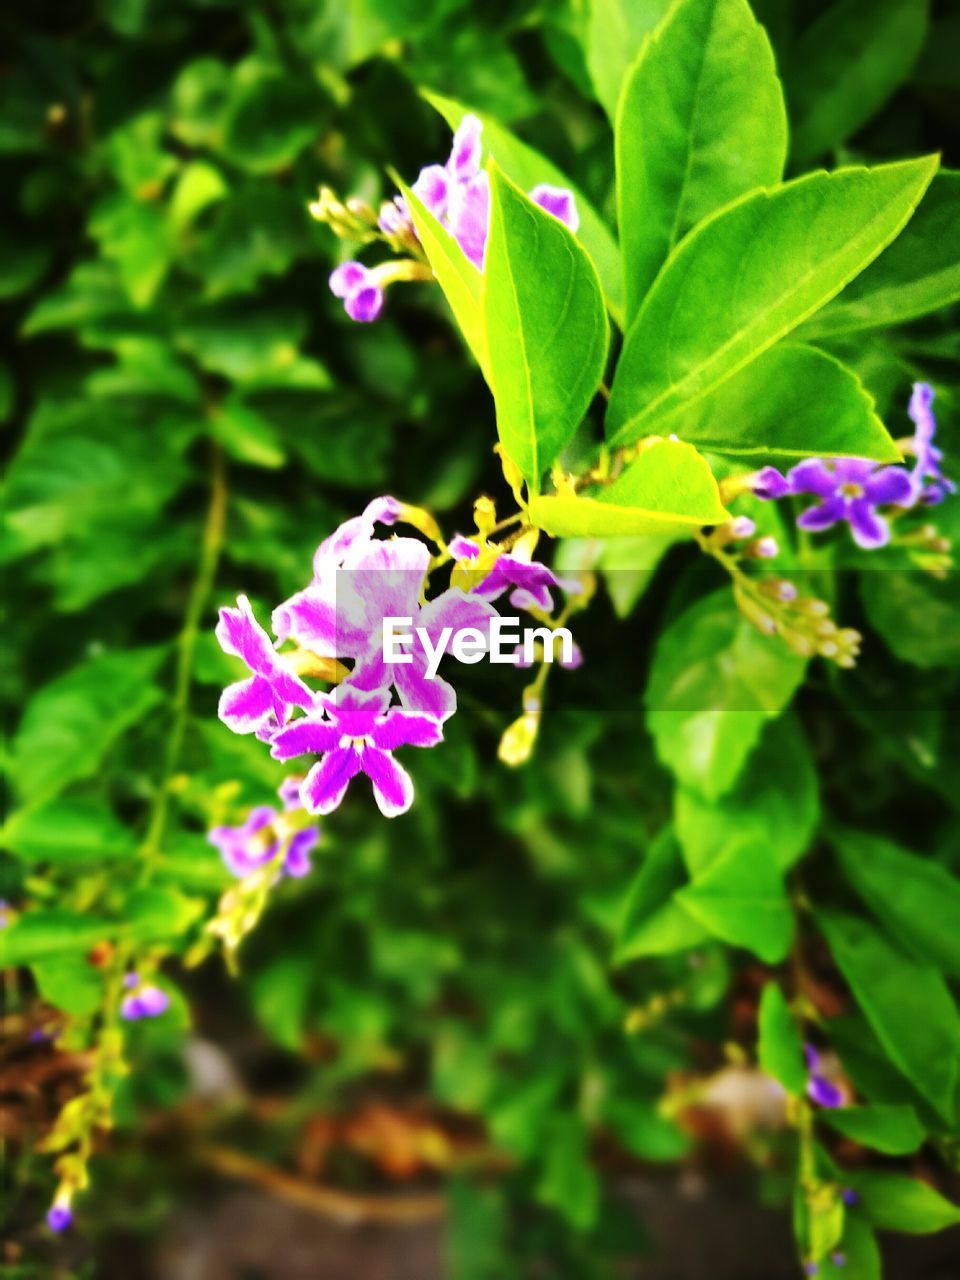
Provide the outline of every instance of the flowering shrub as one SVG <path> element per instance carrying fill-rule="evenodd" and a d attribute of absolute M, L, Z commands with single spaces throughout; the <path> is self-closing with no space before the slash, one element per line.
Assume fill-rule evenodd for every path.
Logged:
<path fill-rule="evenodd" d="M 939 157 L 955 140 L 921 91 L 914 108 L 930 154 L 891 161 L 864 125 L 943 36 L 924 6 L 889 6 L 897 24 L 840 3 L 796 30 L 783 5 L 732 0 L 546 7 L 508 20 L 441 6 L 411 16 L 370 0 L 342 19 L 300 8 L 237 13 L 237 32 L 212 45 L 203 7 L 117 6 L 81 35 L 46 30 L 24 40 L 5 89 L 19 104 L 1 141 L 19 208 L 3 288 L 24 343 L 0 390 L 22 427 L 11 464 L 4 532 L 18 654 L 3 691 L 17 718 L 8 756 L 15 803 L 4 826 L 0 939 L 12 1013 L 13 1108 L 16 1262 L 27 1245 L 44 1262 L 146 1198 L 109 1171 L 144 1119 L 227 1134 L 236 1097 L 197 1122 L 183 1048 L 219 1034 L 206 1008 L 227 1007 L 303 1070 L 268 1150 L 309 1142 L 308 1115 L 360 1160 L 345 1183 L 422 1175 L 450 1186 L 452 1276 L 611 1275 L 617 1263 L 619 1172 L 711 1153 L 755 1168 L 767 1200 L 791 1201 L 796 1275 L 880 1277 L 879 1232 L 934 1233 L 957 1225 L 960 1053 L 955 711 L 958 686 L 955 307 L 960 300 L 960 178 Z M 357 1097 L 430 1098 L 433 1127 L 403 1154 L 340 1122 Z M 62 1088 L 45 1100 L 32 1081 L 64 1068 Z"/>

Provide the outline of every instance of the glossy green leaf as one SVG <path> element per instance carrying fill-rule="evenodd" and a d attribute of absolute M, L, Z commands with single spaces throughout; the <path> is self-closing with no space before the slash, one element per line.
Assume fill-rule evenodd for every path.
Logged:
<path fill-rule="evenodd" d="M 753 193 L 722 209 L 697 227 L 671 255 L 627 334 L 614 381 L 607 417 L 607 435 L 614 443 L 626 443 L 652 431 L 659 432 L 681 412 L 755 360 L 841 290 L 901 231 L 930 181 L 938 163 L 936 157 L 866 169 L 852 168 L 810 175 L 772 190 Z"/>
<path fill-rule="evenodd" d="M 27 911 L 0 931 L 0 968 L 5 969 L 68 953 L 83 953 L 104 937 L 104 923 L 86 915 L 60 908 Z"/>
<path fill-rule="evenodd" d="M 850 1184 L 860 1197 L 860 1208 L 865 1217 L 879 1229 L 915 1234 L 930 1234 L 960 1224 L 960 1207 L 953 1204 L 925 1182 L 902 1175 L 879 1172 L 865 1172 L 848 1175 Z"/>
<path fill-rule="evenodd" d="M 769 41 L 746 0 L 679 0 L 647 38 L 624 83 L 616 120 L 616 149 L 618 220 L 623 258 L 627 325 L 633 320 L 646 293 L 669 252 L 695 224 L 720 207 L 755 188 L 780 182 L 787 149 L 786 111 Z"/>
<path fill-rule="evenodd" d="M 960 883 L 946 868 L 930 858 L 906 852 L 890 841 L 848 828 L 830 827 L 829 837 L 843 872 L 873 914 L 890 934 L 913 955 L 955 977 L 960 977 Z"/>
<path fill-rule="evenodd" d="M 934 178 L 915 213 L 899 237 L 873 263 L 803 327 L 803 333 L 817 338 L 900 324 L 955 303 L 960 297 L 960 172 L 941 170 Z"/>
<path fill-rule="evenodd" d="M 790 713 L 767 724 L 758 745 L 732 790 L 722 797 L 708 802 L 696 789 L 678 786 L 674 801 L 675 830 L 690 874 L 696 876 L 726 848 L 731 830 L 769 845 L 781 869 L 786 870 L 808 850 L 820 814 L 818 778 L 808 744 L 797 718 Z"/>
<path fill-rule="evenodd" d="M 400 191 L 407 203 L 422 246 L 467 344 L 489 382 L 482 293 L 483 277 L 480 272 L 466 256 L 458 244 L 409 187 L 399 181 Z"/>
<path fill-rule="evenodd" d="M 232 161 L 253 172 L 269 172 L 288 164 L 313 140 L 319 140 L 325 126 L 323 118 L 324 99 L 314 82 L 262 66 L 250 61 L 236 69 L 232 79 L 229 103 L 223 123 L 222 147 Z"/>
<path fill-rule="evenodd" d="M 676 422 L 676 432 L 705 452 L 720 454 L 760 465 L 777 462 L 788 466 L 799 459 L 813 455 L 824 457 L 860 456 L 887 462 L 901 462 L 901 454 L 876 412 L 875 402 L 854 372 L 832 356 L 813 347 L 789 343 L 775 346 L 696 404 Z"/>
<path fill-rule="evenodd" d="M 801 168 L 839 145 L 870 119 L 908 75 L 922 47 L 927 28 L 929 6 L 926 0 L 838 0 L 807 28 L 789 50 L 784 72 L 791 118 L 791 161 Z"/>
<path fill-rule="evenodd" d="M 935 969 L 906 957 L 864 920 L 844 913 L 820 911 L 816 915 L 837 964 L 889 1058 L 944 1118 L 952 1121 L 956 1108 L 956 1094 L 960 1070 L 960 1015 L 945 982 Z"/>
<path fill-rule="evenodd" d="M 779 985 L 770 980 L 763 989 L 758 1016 L 758 1057 L 761 1068 L 780 1083 L 791 1094 L 802 1095 L 806 1089 L 807 1071 L 804 1057 L 802 1034 Z"/>
<path fill-rule="evenodd" d="M 915 1153 L 925 1140 L 926 1134 L 911 1106 L 879 1105 L 846 1107 L 823 1110 L 820 1117 L 829 1127 L 860 1144 L 887 1155 L 906 1155 Z"/>
<path fill-rule="evenodd" d="M 571 1225 L 581 1230 L 587 1230 L 595 1223 L 599 1207 L 600 1189 L 597 1174 L 590 1165 L 586 1130 L 582 1120 L 574 1114 L 558 1112 L 547 1133 L 543 1149 L 543 1170 L 536 1190 L 537 1200 L 559 1212 Z"/>
<path fill-rule="evenodd" d="M 657 755 L 682 784 L 699 791 L 709 801 L 724 795 L 736 782 L 768 719 L 775 718 L 785 709 L 802 679 L 807 664 L 774 638 L 763 636 L 742 618 L 725 588 L 695 603 L 671 623 L 658 637 L 646 691 L 647 725 L 654 739 Z"/>
<path fill-rule="evenodd" d="M 612 484 L 590 496 L 558 495 L 533 498 L 529 513 L 535 524 L 554 536 L 572 537 L 689 534 L 701 526 L 721 523 L 729 517 L 722 505 L 717 484 L 706 460 L 689 445 L 677 441 L 653 440 Z"/>
<path fill-rule="evenodd" d="M 574 194 L 580 219 L 577 237 L 592 260 L 602 284 L 605 297 L 612 316 L 622 324 L 622 287 L 620 255 L 615 236 L 580 189 L 558 168 L 542 155 L 517 138 L 494 118 L 454 100 L 435 93 L 427 92 L 423 95 L 454 131 L 466 113 L 476 114 L 483 123 L 483 146 L 485 155 L 490 155 L 508 178 L 526 193 L 542 182 L 570 189 Z"/>
<path fill-rule="evenodd" d="M 674 835 L 668 828 L 649 845 L 641 867 L 627 893 L 618 927 L 614 963 L 619 965 L 639 957 L 666 954 L 689 949 L 703 942 L 709 935 L 705 928 L 678 904 L 673 895 L 687 880 Z"/>
<path fill-rule="evenodd" d="M 688 886 L 677 893 L 676 901 L 710 932 L 727 943 L 751 950 L 767 964 L 779 963 L 789 951 L 794 929 L 793 914 L 780 871 L 766 844 L 735 839 L 728 851 L 718 858 Z"/>
<path fill-rule="evenodd" d="M 483 314 L 490 378 L 496 406 L 498 435 L 507 454 L 518 466 L 534 492 L 541 476 L 569 441 L 591 403 L 603 375 L 609 333 L 601 288 L 592 264 L 570 231 L 556 218 L 537 207 L 493 165 L 491 171 L 491 215 L 484 274 Z"/>

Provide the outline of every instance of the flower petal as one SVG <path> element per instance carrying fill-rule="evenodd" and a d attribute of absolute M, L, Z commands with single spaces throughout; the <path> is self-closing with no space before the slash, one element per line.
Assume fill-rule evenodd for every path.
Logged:
<path fill-rule="evenodd" d="M 375 801 L 385 817 L 397 816 L 410 809 L 414 796 L 413 784 L 409 775 L 393 758 L 389 752 L 375 747 L 364 747 L 362 755 L 362 768 L 372 782 Z"/>
<path fill-rule="evenodd" d="M 230 685 L 224 689 L 219 699 L 218 712 L 219 719 L 235 733 L 242 734 L 253 732 L 273 714 L 275 701 L 272 686 L 266 678 L 257 675 Z"/>
<path fill-rule="evenodd" d="M 276 656 L 270 638 L 256 620 L 249 601 L 245 594 L 237 597 L 237 608 L 222 608 L 219 612 L 219 621 L 214 633 L 224 653 L 241 658 L 251 670 L 259 674 L 266 674 L 272 669 Z"/>
<path fill-rule="evenodd" d="M 889 541 L 890 531 L 886 520 L 879 516 L 867 498 L 860 498 L 850 503 L 849 520 L 854 541 L 863 549 L 872 550 L 884 545 Z"/>
<path fill-rule="evenodd" d="M 394 666 L 394 684 L 405 707 L 413 711 L 422 713 L 442 723 L 455 713 L 457 706 L 456 692 L 451 685 L 438 676 L 431 680 L 427 679 L 424 673 L 424 663 L 416 659 L 421 655 L 415 655 L 414 664 Z"/>
<path fill-rule="evenodd" d="M 810 531 L 817 531 L 827 529 L 846 517 L 846 503 L 841 497 L 831 497 L 825 501 L 806 510 L 799 516 L 796 523 L 798 527 Z"/>
<path fill-rule="evenodd" d="M 787 477 L 792 493 L 809 493 L 825 498 L 833 496 L 838 486 L 836 476 L 829 466 L 821 459 L 806 459 L 788 471 Z"/>
<path fill-rule="evenodd" d="M 485 251 L 490 215 L 490 193 L 488 176 L 485 169 L 468 181 L 455 187 L 450 201 L 450 221 L 453 234 L 465 255 L 479 270 L 483 270 Z"/>
<path fill-rule="evenodd" d="M 569 189 L 547 184 L 539 184 L 530 191 L 531 200 L 560 221 L 574 234 L 579 228 L 579 215 L 573 194 Z"/>
<path fill-rule="evenodd" d="M 296 832 L 291 838 L 284 860 L 284 870 L 286 874 L 294 878 L 301 878 L 310 872 L 310 866 L 309 855 L 317 843 L 319 834 L 315 827 Z"/>
<path fill-rule="evenodd" d="M 344 749 L 336 748 L 327 753 L 308 773 L 301 788 L 301 797 L 304 807 L 308 812 L 323 815 L 328 814 L 337 808 L 343 799 L 350 781 L 361 769 L 360 754 L 350 746 Z"/>
<path fill-rule="evenodd" d="M 456 181 L 461 183 L 474 177 L 479 172 L 482 154 L 482 123 L 478 117 L 472 114 L 467 114 L 462 119 L 454 135 L 451 151 L 446 168 Z"/>
<path fill-rule="evenodd" d="M 347 261 L 336 268 L 331 274 L 328 281 L 331 292 L 337 297 L 343 299 L 354 293 L 365 284 L 369 276 L 369 271 L 364 265 L 357 261 Z"/>
<path fill-rule="evenodd" d="M 310 718 L 302 718 L 295 721 L 276 735 L 271 744 L 271 755 L 274 759 L 285 761 L 306 754 L 323 754 L 336 746 L 342 735 L 340 728 L 329 721 Z"/>
<path fill-rule="evenodd" d="M 909 473 L 904 469 L 894 466 L 881 468 L 871 476 L 864 487 L 865 497 L 874 505 L 897 504 L 904 505 L 910 502 L 913 492 L 913 487 Z"/>
<path fill-rule="evenodd" d="M 441 741 L 443 736 L 441 724 L 436 719 L 420 714 L 392 708 L 385 717 L 376 723 L 370 735 L 375 746 L 384 750 L 391 751 L 406 745 L 422 747 L 432 747 Z"/>

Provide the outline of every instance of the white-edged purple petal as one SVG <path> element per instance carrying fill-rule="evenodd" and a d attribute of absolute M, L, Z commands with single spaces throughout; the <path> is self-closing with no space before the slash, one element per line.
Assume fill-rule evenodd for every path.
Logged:
<path fill-rule="evenodd" d="M 474 627 L 487 633 L 490 618 L 497 616 L 497 612 L 488 600 L 477 598 L 476 593 L 465 593 L 461 588 L 448 588 L 420 609 L 415 625 L 425 629 L 432 643 L 436 644 L 443 629 L 449 627 L 455 632 Z"/>
<path fill-rule="evenodd" d="M 449 541 L 448 549 L 451 555 L 458 561 L 472 561 L 478 558 L 480 554 L 480 548 L 477 542 L 456 533 Z"/>
<path fill-rule="evenodd" d="M 457 710 L 457 697 L 454 688 L 439 676 L 427 680 L 425 673 L 426 661 L 421 654 L 416 653 L 414 663 L 394 666 L 394 684 L 405 708 L 422 713 L 442 723 L 451 717 Z"/>
<path fill-rule="evenodd" d="M 369 270 L 358 261 L 347 261 L 334 269 L 329 278 L 329 288 L 336 297 L 344 299 L 350 296 L 367 284 L 370 274 Z"/>
<path fill-rule="evenodd" d="M 351 746 L 332 750 L 310 769 L 301 787 L 301 797 L 304 807 L 308 812 L 321 815 L 329 814 L 339 806 L 351 780 L 361 769 L 360 753 Z"/>
<path fill-rule="evenodd" d="M 820 531 L 831 527 L 839 521 L 845 519 L 847 514 L 847 505 L 842 498 L 830 496 L 827 500 L 804 511 L 797 519 L 797 526 L 808 531 Z"/>
<path fill-rule="evenodd" d="M 237 597 L 237 608 L 224 607 L 219 610 L 219 620 L 215 630 L 216 638 L 222 650 L 229 655 L 241 658 L 250 670 L 258 674 L 269 674 L 276 664 L 276 655 L 269 636 L 256 620 L 248 598 L 244 594 Z"/>
<path fill-rule="evenodd" d="M 375 800 L 380 811 L 387 817 L 395 817 L 407 811 L 411 806 L 414 796 L 413 782 L 405 769 L 395 761 L 389 752 L 373 747 L 365 746 L 361 758 L 363 770 L 371 780 Z"/>
<path fill-rule="evenodd" d="M 482 272 L 490 215 L 490 196 L 489 179 L 486 171 L 482 170 L 468 181 L 457 185 L 451 194 L 449 217 L 451 231 L 468 260 Z"/>
<path fill-rule="evenodd" d="M 403 746 L 431 747 L 436 745 L 442 740 L 443 734 L 440 722 L 428 716 L 395 708 L 391 708 L 383 719 L 377 721 L 370 735 L 373 745 L 383 750 L 391 751 Z"/>
<path fill-rule="evenodd" d="M 342 732 L 338 726 L 329 721 L 311 717 L 305 717 L 297 720 L 275 735 L 271 744 L 271 757 L 281 761 L 286 761 L 305 754 L 322 754 L 332 749 L 339 742 Z"/>
<path fill-rule="evenodd" d="M 336 657 L 337 619 L 335 599 L 331 598 L 331 584 L 327 583 L 314 583 L 282 603 L 273 611 L 271 625 L 279 641 L 291 638 L 319 656 Z"/>
<path fill-rule="evenodd" d="M 854 541 L 863 549 L 872 550 L 885 545 L 890 539 L 890 530 L 887 521 L 878 515 L 867 497 L 856 499 L 849 504 L 848 517 Z"/>
<path fill-rule="evenodd" d="M 899 467 L 891 466 L 879 469 L 870 476 L 864 486 L 864 495 L 873 505 L 905 505 L 910 502 L 913 492 L 913 486 L 909 472 Z"/>
<path fill-rule="evenodd" d="M 247 679 L 227 686 L 220 695 L 218 710 L 218 718 L 235 733 L 242 734 L 254 732 L 273 715 L 275 702 L 273 690 L 269 680 L 261 676 L 253 676 Z"/>
<path fill-rule="evenodd" d="M 560 221 L 574 234 L 578 229 L 580 220 L 573 193 L 568 189 L 541 182 L 530 191 L 531 200 Z"/>
<path fill-rule="evenodd" d="M 778 500 L 788 495 L 791 491 L 791 481 L 776 468 L 772 466 L 766 466 L 757 473 L 753 483 L 752 490 L 755 496 L 764 500 Z"/>
<path fill-rule="evenodd" d="M 348 316 L 357 323 L 369 323 L 375 321 L 381 313 L 384 305 L 384 293 L 381 287 L 375 283 L 370 283 L 355 291 L 348 294 L 344 300 L 344 308 Z"/>
<path fill-rule="evenodd" d="M 438 219 L 442 219 L 447 211 L 452 184 L 450 175 L 443 166 L 433 164 L 422 168 L 412 187 L 414 193 L 426 208 Z"/>
<path fill-rule="evenodd" d="M 297 832 L 291 838 L 284 859 L 284 870 L 287 875 L 294 878 L 301 878 L 309 873 L 311 868 L 309 855 L 318 842 L 319 834 L 316 828 L 308 828 Z"/>
<path fill-rule="evenodd" d="M 447 162 L 446 169 L 456 182 L 462 183 L 476 176 L 480 169 L 482 154 L 482 143 L 481 139 L 483 126 L 481 120 L 473 114 L 467 114 L 462 119 L 454 135 L 451 152 Z"/>
<path fill-rule="evenodd" d="M 837 487 L 836 475 L 822 459 L 804 459 L 789 471 L 787 476 L 791 492 L 798 494 L 811 494 L 825 498 L 833 496 Z"/>

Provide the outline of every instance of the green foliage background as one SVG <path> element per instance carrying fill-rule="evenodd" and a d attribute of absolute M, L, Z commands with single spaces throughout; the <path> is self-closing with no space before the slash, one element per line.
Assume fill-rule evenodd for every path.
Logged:
<path fill-rule="evenodd" d="M 434 509 L 449 531 L 469 526 L 470 500 L 481 489 L 502 495 L 491 399 L 435 288 L 394 288 L 378 325 L 354 326 L 325 286 L 341 246 L 305 214 L 320 182 L 376 202 L 391 193 L 387 165 L 407 177 L 448 150 L 449 128 L 417 88 L 453 96 L 512 128 L 568 174 L 604 216 L 614 218 L 612 118 L 625 62 L 666 7 L 662 0 L 470 4 L 115 0 L 15 6 L 3 16 L 0 165 L 6 209 L 0 255 L 0 300 L 8 334 L 0 374 L 8 453 L 2 550 L 9 618 L 0 692 L 12 731 L 6 756 L 14 804 L 4 830 L 0 896 L 38 913 L 20 946 L 42 999 L 82 1019 L 98 1007 L 100 982 L 86 955 L 104 937 L 184 952 L 229 879 L 203 831 L 271 797 L 284 772 L 255 741 L 231 737 L 216 720 L 217 693 L 236 674 L 212 640 L 213 609 L 244 589 L 265 608 L 303 586 L 317 542 L 379 492 Z M 655 579 L 611 543 L 603 592 L 577 632 L 589 660 L 576 676 L 557 675 L 535 760 L 519 772 L 493 765 L 498 737 L 516 711 L 517 678 L 486 668 L 467 673 L 445 746 L 416 760 L 417 806 L 392 824 L 361 800 L 331 818 L 312 876 L 277 893 L 230 986 L 218 962 L 171 974 L 186 996 L 165 1024 L 136 1029 L 116 1112 L 127 1143 L 121 1181 L 104 1153 L 84 1211 L 103 1234 L 120 1218 L 149 1233 L 179 1194 L 177 1173 L 136 1146 L 148 1115 L 180 1108 L 189 1087 L 179 1052 L 190 1019 L 229 1051 L 250 1034 L 291 1087 L 285 1120 L 249 1141 L 283 1163 L 300 1115 L 344 1108 L 367 1093 L 423 1098 L 482 1123 L 510 1172 L 484 1186 L 456 1177 L 450 1271 L 459 1280 L 528 1275 L 537 1257 L 556 1276 L 609 1276 L 617 1256 L 638 1249 L 589 1151 L 604 1141 L 648 1164 L 683 1159 L 690 1140 L 657 1109 L 668 1074 L 691 1068 L 691 1045 L 706 1045 L 711 1067 L 737 1029 L 728 1010 L 760 958 L 779 963 L 790 912 L 775 874 L 764 915 L 751 907 L 731 932 L 731 900 L 758 884 L 748 842 L 727 851 L 732 830 L 774 849 L 782 871 L 805 855 L 803 887 L 824 911 L 809 939 L 813 964 L 827 965 L 823 934 L 862 1012 L 846 1014 L 844 1065 L 870 1100 L 915 1115 L 945 1150 L 954 1129 L 960 1027 L 946 981 L 957 977 L 958 637 L 957 585 L 899 570 L 838 575 L 843 615 L 869 632 L 856 672 L 816 671 L 787 711 L 799 675 L 786 657 L 752 703 L 756 640 L 717 579 L 681 551 Z M 791 174 L 839 160 L 874 162 L 940 150 L 957 167 L 960 27 L 946 4 L 758 1 L 787 91 Z M 895 436 L 909 431 L 904 408 L 913 377 L 935 378 L 946 450 L 958 452 L 956 312 L 853 339 L 840 311 L 816 333 L 860 373 Z M 733 660 L 729 718 L 689 730 L 711 750 L 684 753 L 670 692 L 693 666 L 710 688 Z M 50 1189 L 43 1166 L 23 1158 L 12 1230 L 28 1239 Z M 864 1182 L 865 1222 L 916 1229 L 930 1205 L 891 1212 Z M 956 236 L 953 177 L 935 233 Z M 789 1158 L 773 1151 L 766 1179 L 778 1185 Z M 156 862 L 149 884 L 137 883 L 144 853 Z M 944 531 L 960 537 L 960 516 L 944 509 Z M 868 1243 L 856 1278 L 876 1275 Z M 469 1236 L 482 1220 L 485 1255 Z M 714 879 L 686 880 L 713 863 Z"/>

